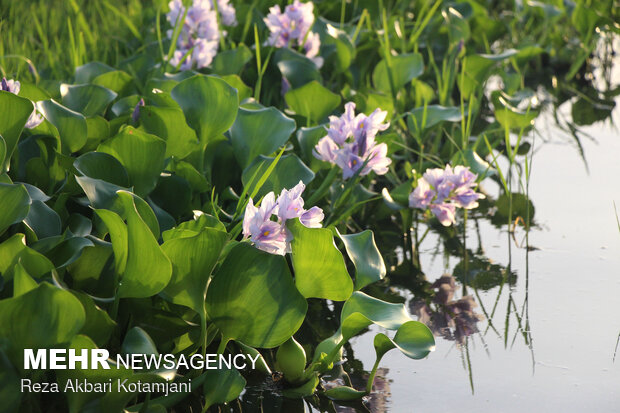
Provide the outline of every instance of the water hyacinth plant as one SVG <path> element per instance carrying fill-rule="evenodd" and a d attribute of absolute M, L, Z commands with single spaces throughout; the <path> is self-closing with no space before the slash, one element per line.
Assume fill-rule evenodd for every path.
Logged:
<path fill-rule="evenodd" d="M 376 143 L 375 138 L 378 133 L 385 130 L 390 126 L 389 122 L 383 123 L 388 112 L 377 109 L 367 116 L 363 113 L 355 114 L 355 103 L 351 102 L 345 104 L 345 113 L 339 117 L 330 116 L 329 128 L 326 136 L 320 139 L 313 151 L 314 158 L 339 166 L 342 170 L 344 180 L 350 178 L 358 172 L 360 176 L 364 176 L 373 171 L 380 176 L 388 172 L 388 167 L 391 163 L 391 159 L 387 157 L 387 145 L 383 143 Z"/>
<path fill-rule="evenodd" d="M 19 96 L 21 86 L 20 82 L 12 79 L 8 80 L 6 78 L 2 78 L 0 85 L 0 90 L 8 92 Z M 28 119 L 24 127 L 28 129 L 32 129 L 35 128 L 42 123 L 44 119 L 43 116 L 34 109 Z"/>
<path fill-rule="evenodd" d="M 269 9 L 269 13 L 264 20 L 270 33 L 266 44 L 280 48 L 299 48 L 304 51 L 305 56 L 313 60 L 319 67 L 322 66 L 322 59 L 317 57 L 320 47 L 320 40 L 319 35 L 311 30 L 315 19 L 314 14 L 314 3 L 310 1 L 303 3 L 298 0 L 294 0 L 293 3 L 287 5 L 282 13 L 280 5 L 275 5 Z"/>
<path fill-rule="evenodd" d="M 401 0 L 334 2 L 203 0 L 174 0 L 169 3 L 110 0 L 101 3 L 72 0 L 58 7 L 11 6 L 9 16 L 32 15 L 37 34 L 3 19 L 22 35 L 1 35 L 0 69 L 4 78 L 0 100 L 0 393 L 6 412 L 70 410 L 97 413 L 124 411 L 213 411 L 238 398 L 242 410 L 337 411 L 339 401 L 355 402 L 358 409 L 370 408 L 364 396 L 376 397 L 373 387 L 383 356 L 394 348 L 410 359 L 425 358 L 448 326 L 463 346 L 478 330 L 475 303 L 466 288 L 513 286 L 517 276 L 468 250 L 466 228 L 454 225 L 458 209 L 472 210 L 471 219 L 489 219 L 500 228 L 530 227 L 534 210 L 527 194 L 510 189 L 523 156 L 528 160 L 538 83 L 528 76 L 542 69 L 552 71 L 557 86 L 548 91 L 561 103 L 579 89 L 588 100 L 603 100 L 584 71 L 575 83 L 570 52 L 588 43 L 579 55 L 587 59 L 604 20 L 591 15 L 578 23 L 579 33 L 552 30 L 546 20 L 535 20 L 546 32 L 536 39 L 521 37 L 522 10 L 489 10 L 479 2 L 410 2 Z M 82 369 L 36 373 L 22 371 L 23 348 L 109 349 L 112 355 L 136 352 L 190 357 L 208 353 L 257 356 L 257 372 L 184 368 L 173 371 L 114 371 L 130 381 L 192 383 L 193 392 L 169 397 L 159 393 L 37 395 L 17 391 L 21 377 L 66 382 L 72 379 L 102 380 L 101 371 Z M 418 245 L 428 233 L 443 241 L 432 251 L 460 261 L 451 279 L 428 284 Z M 358 360 L 359 334 L 372 334 L 373 359 Z M 479 192 L 476 183 L 485 178 L 502 184 L 496 200 Z M 587 12 L 580 6 L 548 17 L 570 23 Z M 62 52 L 44 34 L 60 21 Z M 33 38 L 35 62 L 13 55 Z M 444 226 L 428 225 L 421 238 L 416 232 L 433 213 Z M 509 159 L 511 174 L 499 169 L 499 157 Z M 553 10 L 529 3 L 526 12 Z"/>
<path fill-rule="evenodd" d="M 251 198 L 245 210 L 243 225 L 243 232 L 244 238 L 249 238 L 258 249 L 274 254 L 282 255 L 291 251 L 290 244 L 292 240 L 292 235 L 286 227 L 287 220 L 298 218 L 303 225 L 309 228 L 320 228 L 324 215 L 322 210 L 315 206 L 308 210 L 304 210 L 304 201 L 301 196 L 306 186 L 300 181 L 297 185 L 289 190 L 284 188 L 276 200 L 273 192 L 269 192 L 262 200 L 260 207 L 255 207 Z M 276 221 L 271 220 L 275 215 Z"/>
<path fill-rule="evenodd" d="M 471 209 L 478 207 L 478 200 L 485 198 L 484 194 L 475 191 L 477 175 L 471 172 L 469 168 L 458 164 L 454 169 L 448 164 L 445 169 L 435 168 L 426 170 L 422 177 L 418 178 L 416 188 L 409 196 L 409 207 L 431 211 L 444 226 L 450 226 L 456 222 L 456 208 Z"/>
<path fill-rule="evenodd" d="M 219 0 L 215 3 L 211 0 L 194 0 L 190 7 L 184 7 L 182 0 L 172 0 L 169 4 L 170 10 L 166 16 L 168 21 L 174 29 L 178 24 L 181 28 L 177 43 L 177 47 L 170 62 L 174 66 L 180 66 L 181 70 L 187 70 L 193 68 L 201 68 L 209 66 L 218 52 L 220 36 L 225 35 L 220 29 L 218 21 L 227 26 L 233 26 L 237 25 L 235 8 L 226 0 Z M 168 38 L 173 39 L 174 30 L 170 28 L 167 32 Z"/>

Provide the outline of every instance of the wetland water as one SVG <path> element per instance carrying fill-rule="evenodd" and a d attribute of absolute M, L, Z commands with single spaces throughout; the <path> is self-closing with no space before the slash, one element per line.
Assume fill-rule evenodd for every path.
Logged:
<path fill-rule="evenodd" d="M 518 246 L 526 234 L 517 228 L 514 239 L 507 234 L 505 226 L 500 230 L 485 220 L 478 220 L 479 238 L 473 222 L 468 227 L 467 247 L 477 249 L 479 241 L 485 257 L 495 264 L 510 268 L 516 276 L 515 283 L 478 291 L 478 297 L 471 288 L 466 291 L 479 303 L 472 311 L 483 318 L 483 308 L 489 316 L 496 307 L 490 323 L 487 316 L 476 324 L 478 331 L 468 336 L 461 345 L 440 336 L 436 337 L 436 351 L 421 361 L 405 360 L 398 352 L 388 353 L 382 361 L 384 383 L 371 402 L 371 411 L 421 412 L 491 411 L 496 412 L 547 411 L 578 412 L 612 412 L 620 410 L 620 353 L 613 359 L 620 326 L 617 315 L 620 290 L 620 234 L 615 218 L 613 200 L 620 209 L 620 163 L 617 158 L 620 153 L 620 111 L 617 100 L 611 119 L 581 129 L 594 139 L 585 138 L 581 140 L 589 169 L 588 173 L 571 137 L 557 127 L 549 115 L 542 115 L 536 120 L 537 135 L 530 184 L 530 196 L 535 206 L 534 225 L 529 234 L 530 252 Z M 438 238 L 430 233 L 421 246 L 421 263 L 427 278 L 431 283 L 443 274 L 451 274 L 460 259 L 437 254 Z M 364 370 L 370 370 L 374 361 L 372 333 L 356 337 L 353 343 L 354 356 L 363 362 Z M 483 188 L 491 195 L 496 190 L 487 179 Z M 462 298 L 462 286 L 457 282 L 454 299 Z M 561 113 L 570 112 L 570 102 L 558 108 Z M 519 322 L 515 309 L 524 328 L 517 331 Z M 403 295 L 412 296 L 410 292 L 398 291 Z"/>

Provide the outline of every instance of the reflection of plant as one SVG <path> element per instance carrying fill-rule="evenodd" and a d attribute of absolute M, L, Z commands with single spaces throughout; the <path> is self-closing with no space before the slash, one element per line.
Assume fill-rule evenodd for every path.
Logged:
<path fill-rule="evenodd" d="M 413 313 L 417 315 L 419 320 L 425 324 L 430 328 L 434 335 L 441 336 L 445 339 L 454 341 L 459 344 L 464 344 L 466 337 L 478 332 L 477 323 L 485 317 L 474 312 L 474 309 L 477 305 L 473 296 L 469 295 L 463 297 L 459 299 L 454 299 L 454 294 L 457 288 L 454 276 L 445 274 L 432 284 L 435 293 L 431 303 L 419 300 L 411 302 L 410 305 Z"/>

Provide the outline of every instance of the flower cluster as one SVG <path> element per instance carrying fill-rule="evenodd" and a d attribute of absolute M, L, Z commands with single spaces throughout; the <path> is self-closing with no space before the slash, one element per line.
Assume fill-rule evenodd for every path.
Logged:
<path fill-rule="evenodd" d="M 362 113 L 355 115 L 355 103 L 350 102 L 345 105 L 345 112 L 341 117 L 331 116 L 327 136 L 320 139 L 313 151 L 313 155 L 318 159 L 338 165 L 343 171 L 343 179 L 348 179 L 364 166 L 359 175 L 367 175 L 371 170 L 380 175 L 386 174 L 391 163 L 391 159 L 387 157 L 387 145 L 383 143 L 377 144 L 375 138 L 378 132 L 386 130 L 390 123 L 383 123 L 387 115 L 387 111 L 382 111 L 378 108 L 368 116 Z"/>
<path fill-rule="evenodd" d="M 220 35 L 218 28 L 217 16 L 212 0 L 193 0 L 192 6 L 188 8 L 186 17 L 179 36 L 176 49 L 170 63 L 175 66 L 187 55 L 180 67 L 183 70 L 191 69 L 195 64 L 197 68 L 207 67 L 211 62 L 218 51 Z M 220 13 L 222 25 L 233 26 L 237 25 L 235 9 L 227 0 L 217 0 L 217 9 Z M 169 4 L 170 11 L 167 15 L 167 19 L 174 28 L 179 19 L 183 17 L 185 10 L 182 0 L 172 0 Z M 172 38 L 173 30 L 168 30 L 167 35 Z"/>
<path fill-rule="evenodd" d="M 262 200 L 260 207 L 256 207 L 251 198 L 246 208 L 243 223 L 243 234 L 245 239 L 249 238 L 257 248 L 272 254 L 284 255 L 286 252 L 290 252 L 290 243 L 292 236 L 285 224 L 288 219 L 299 218 L 303 225 L 310 228 L 319 228 L 324 217 L 322 209 L 315 206 L 308 210 L 304 210 L 304 201 L 301 196 L 306 186 L 300 181 L 295 187 L 289 190 L 284 188 L 276 200 L 274 192 L 267 193 Z"/>
<path fill-rule="evenodd" d="M 306 56 L 314 61 L 320 67 L 322 63 L 322 59 L 315 57 L 319 54 L 320 42 L 319 34 L 310 31 L 314 21 L 314 17 L 313 10 L 314 6 L 312 2 L 302 3 L 298 0 L 296 0 L 291 4 L 287 5 L 283 14 L 278 4 L 269 9 L 270 12 L 264 20 L 270 32 L 270 35 L 267 41 L 268 44 L 279 48 L 288 47 L 303 47 Z"/>
<path fill-rule="evenodd" d="M 12 79 L 8 81 L 6 78 L 2 78 L 0 85 L 0 90 L 9 92 L 13 94 L 18 95 L 21 87 L 20 82 Z M 31 114 L 25 125 L 26 128 L 31 129 L 36 127 L 43 122 L 44 118 L 35 109 Z"/>
<path fill-rule="evenodd" d="M 479 199 L 486 198 L 483 194 L 475 192 L 476 181 L 477 175 L 471 172 L 468 167 L 458 165 L 454 169 L 448 164 L 445 169 L 436 168 L 432 169 L 427 169 L 422 178 L 418 179 L 417 187 L 409 196 L 409 206 L 421 209 L 429 209 L 438 218 L 442 225 L 449 226 L 455 223 L 455 216 L 456 208 L 472 209 L 477 207 Z"/>

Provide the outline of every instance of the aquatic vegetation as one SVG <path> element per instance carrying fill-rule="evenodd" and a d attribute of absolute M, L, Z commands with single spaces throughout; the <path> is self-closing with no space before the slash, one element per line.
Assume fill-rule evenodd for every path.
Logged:
<path fill-rule="evenodd" d="M 418 179 L 416 188 L 409 196 L 409 207 L 425 210 L 429 209 L 445 227 L 455 223 L 456 219 L 456 208 L 471 209 L 478 207 L 478 199 L 485 199 L 484 195 L 475 191 L 477 175 L 472 173 L 468 167 L 457 165 L 454 169 L 448 164 L 445 169 L 435 168 L 426 170 L 422 177 Z"/>
<path fill-rule="evenodd" d="M 471 226 L 485 219 L 509 233 L 517 246 L 529 252 L 528 230 L 536 224 L 528 189 L 534 140 L 533 122 L 552 99 L 595 99 L 578 91 L 594 89 L 586 65 L 601 27 L 610 23 L 598 12 L 533 4 L 504 13 L 476 2 L 339 2 L 244 2 L 224 0 L 175 0 L 159 8 L 140 2 L 104 2 L 105 20 L 97 7 L 71 0 L 66 22 L 51 8 L 50 17 L 62 22 L 63 55 L 39 32 L 31 60 L 12 55 L 19 43 L 3 32 L 0 69 L 16 80 L 3 80 L 0 101 L 0 338 L 0 387 L 9 389 L 30 373 L 22 370 L 23 348 L 109 349 L 111 354 L 253 356 L 257 372 L 182 367 L 175 371 L 126 369 L 115 373 L 130 381 L 192 383 L 194 392 L 170 398 L 158 393 L 59 395 L 52 399 L 74 411 L 203 410 L 237 399 L 261 407 L 265 389 L 286 398 L 305 400 L 319 410 L 334 410 L 333 401 L 357 401 L 370 394 L 385 353 L 395 349 L 413 360 L 424 358 L 435 348 L 435 336 L 455 340 L 465 349 L 483 317 L 473 309 L 479 304 L 492 330 L 495 308 L 487 309 L 476 295 L 478 290 L 511 291 L 518 277 L 512 268 L 493 263 L 471 245 Z M 426 282 L 419 244 L 433 237 L 437 245 L 423 252 L 460 260 L 450 274 L 433 283 Z M 373 334 L 374 363 L 368 372 L 355 360 L 350 344 L 359 334 Z M 4 407 L 8 412 L 45 406 L 49 398 L 16 392 Z M 102 381 L 99 370 L 77 369 L 44 373 L 57 383 L 83 378 Z M 510 296 L 507 320 L 514 316 L 526 343 L 531 344 L 528 322 Z M 497 193 L 476 190 L 482 180 L 497 183 Z M 543 70 L 553 70 L 553 88 L 536 77 Z M 522 28 L 525 17 L 540 26 L 538 35 Z M 516 243 L 516 231 L 526 231 L 524 243 Z M 44 17 L 33 7 L 33 20 Z"/>

